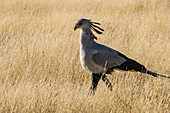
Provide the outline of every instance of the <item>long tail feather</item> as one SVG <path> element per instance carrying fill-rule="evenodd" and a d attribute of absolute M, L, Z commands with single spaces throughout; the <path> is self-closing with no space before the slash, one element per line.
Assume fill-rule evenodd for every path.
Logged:
<path fill-rule="evenodd" d="M 137 71 L 143 73 L 145 73 L 151 75 L 155 77 L 162 76 L 160 77 L 170 78 L 170 76 L 167 76 L 159 74 L 156 73 L 146 69 L 145 66 L 142 65 L 134 60 L 130 59 L 129 59 L 125 56 L 123 56 L 123 55 L 119 53 L 119 55 L 126 59 L 127 61 L 123 63 L 119 66 L 113 67 L 115 68 L 127 71 L 132 70 Z M 112 68 L 111 69 L 112 71 Z"/>
<path fill-rule="evenodd" d="M 165 76 L 165 75 L 158 74 L 149 70 L 147 70 L 146 73 L 155 77 L 162 76 L 160 77 L 170 78 L 169 76 Z"/>

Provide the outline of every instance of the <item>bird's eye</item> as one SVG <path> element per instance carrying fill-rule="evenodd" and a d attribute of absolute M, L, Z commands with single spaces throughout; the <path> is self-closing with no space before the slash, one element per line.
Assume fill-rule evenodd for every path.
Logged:
<path fill-rule="evenodd" d="M 82 21 L 81 23 L 80 21 L 78 25 L 82 25 Z"/>

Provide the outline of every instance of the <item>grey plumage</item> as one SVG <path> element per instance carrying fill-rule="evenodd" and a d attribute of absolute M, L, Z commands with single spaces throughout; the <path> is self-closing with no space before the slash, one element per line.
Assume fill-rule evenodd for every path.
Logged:
<path fill-rule="evenodd" d="M 83 68 L 92 73 L 92 83 L 91 90 L 94 92 L 101 77 L 102 76 L 104 82 L 109 82 L 105 74 L 110 74 L 114 69 L 118 69 L 126 71 L 130 70 L 134 70 L 140 72 L 149 74 L 155 77 L 160 76 L 169 78 L 169 77 L 155 73 L 146 69 L 144 66 L 134 60 L 131 59 L 127 57 L 121 53 L 113 49 L 103 45 L 95 42 L 95 41 L 93 40 L 98 38 L 92 33 L 91 29 L 95 31 L 96 33 L 101 34 L 102 34 L 103 29 L 95 25 L 100 25 L 100 23 L 96 22 L 91 22 L 91 20 L 85 19 L 79 19 L 75 25 L 74 29 L 75 31 L 78 27 L 79 28 L 81 29 L 80 38 L 80 60 Z M 111 83 L 106 83 L 109 84 L 108 87 L 112 87 Z"/>
<path fill-rule="evenodd" d="M 119 56 L 117 51 L 112 49 L 100 44 L 95 45 L 97 46 L 96 48 L 97 52 L 96 53 L 92 55 L 92 58 L 93 62 L 101 66 L 102 67 L 107 68 L 111 68 L 122 64 L 122 63 L 126 61 L 126 59 L 122 57 Z"/>

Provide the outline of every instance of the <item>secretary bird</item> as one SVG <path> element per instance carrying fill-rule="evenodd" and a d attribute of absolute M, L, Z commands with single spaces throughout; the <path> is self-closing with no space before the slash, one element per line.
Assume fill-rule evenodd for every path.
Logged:
<path fill-rule="evenodd" d="M 106 75 L 107 74 L 111 74 L 111 72 L 115 69 L 123 70 L 125 71 L 132 70 L 143 73 L 146 73 L 155 77 L 161 76 L 163 77 L 170 78 L 170 77 L 159 74 L 156 73 L 146 69 L 144 66 L 134 60 L 131 59 L 119 52 L 113 49 L 103 45 L 95 42 L 95 41 L 93 40 L 98 38 L 92 33 L 91 29 L 95 31 L 98 34 L 102 34 L 103 29 L 97 26 L 98 25 L 100 25 L 100 23 L 96 22 L 91 22 L 91 20 L 82 18 L 83 19 L 78 20 L 75 25 L 74 30 L 79 29 L 77 28 L 81 29 L 80 34 L 80 60 L 82 67 L 91 73 L 92 73 L 92 83 L 90 89 L 91 93 L 94 94 L 98 84 L 99 81 L 102 77 L 102 79 L 106 84 L 111 91 L 112 89 L 112 85 Z"/>

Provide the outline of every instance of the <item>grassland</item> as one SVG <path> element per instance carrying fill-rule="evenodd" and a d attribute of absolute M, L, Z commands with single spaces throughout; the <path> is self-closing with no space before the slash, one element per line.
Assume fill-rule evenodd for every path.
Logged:
<path fill-rule="evenodd" d="M 145 65 L 149 69 L 156 72 L 170 76 L 170 4 L 169 0 L 107 0 L 104 1 L 100 0 L 47 0 L 0 0 L 0 113 L 7 113 L 11 112 L 18 113 L 23 113 L 40 112 L 45 113 L 49 112 L 88 113 L 106 113 L 110 112 L 125 113 L 131 112 L 136 113 L 152 112 L 153 113 L 166 113 L 170 112 L 170 80 L 162 77 L 155 78 L 149 75 L 130 72 L 115 72 L 108 76 L 113 85 L 113 91 L 111 92 L 106 88 L 104 83 L 100 81 L 95 96 L 89 96 L 88 93 L 91 82 L 91 75 L 81 68 L 79 57 L 79 31 L 73 32 L 75 22 L 82 17 L 90 19 L 102 23 L 101 27 L 105 30 L 104 34 L 98 36 L 97 42 L 104 44 L 115 49 Z"/>

